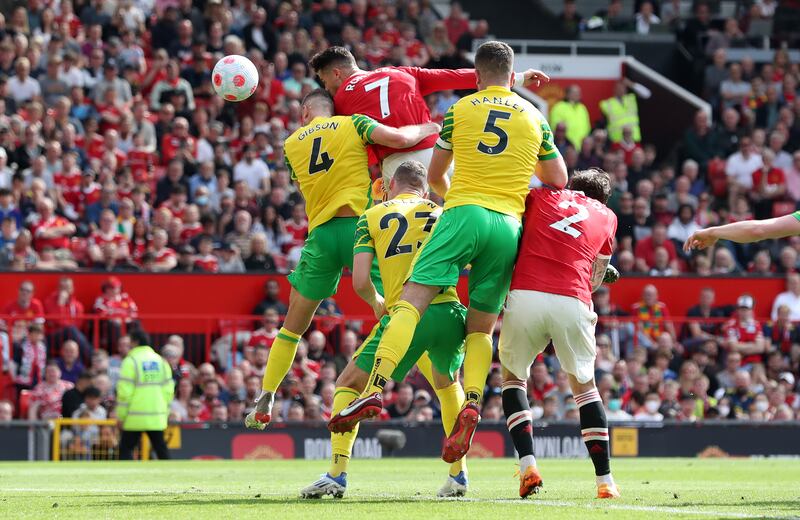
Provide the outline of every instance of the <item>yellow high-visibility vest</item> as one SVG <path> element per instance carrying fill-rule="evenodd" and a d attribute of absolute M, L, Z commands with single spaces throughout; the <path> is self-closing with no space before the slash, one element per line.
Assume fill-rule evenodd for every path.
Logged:
<path fill-rule="evenodd" d="M 168 413 L 174 390 L 171 368 L 167 362 L 149 346 L 138 346 L 130 351 L 121 364 L 120 376 L 117 386 L 117 416 L 123 423 L 123 431 L 159 431 L 167 428 Z"/>
<path fill-rule="evenodd" d="M 630 93 L 623 96 L 621 101 L 616 96 L 600 101 L 600 107 L 606 119 L 608 135 L 611 142 L 620 142 L 622 139 L 622 129 L 626 126 L 630 126 L 632 130 L 632 137 L 635 142 L 641 142 L 641 134 L 640 130 L 637 99 L 635 94 Z"/>

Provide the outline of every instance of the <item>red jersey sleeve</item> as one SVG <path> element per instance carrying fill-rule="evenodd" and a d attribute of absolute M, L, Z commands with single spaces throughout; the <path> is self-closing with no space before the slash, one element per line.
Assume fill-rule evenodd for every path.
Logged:
<path fill-rule="evenodd" d="M 611 217 L 609 220 L 608 232 L 608 236 L 606 240 L 602 246 L 600 251 L 600 255 L 607 256 L 612 256 L 613 252 L 613 241 L 616 233 L 617 227 L 617 219 L 615 214 L 610 213 Z"/>
<path fill-rule="evenodd" d="M 456 90 L 475 89 L 477 86 L 477 77 L 474 69 L 432 69 L 413 67 L 397 67 L 401 70 L 415 77 L 417 80 L 421 94 L 425 96 L 434 92 L 445 90 Z"/>

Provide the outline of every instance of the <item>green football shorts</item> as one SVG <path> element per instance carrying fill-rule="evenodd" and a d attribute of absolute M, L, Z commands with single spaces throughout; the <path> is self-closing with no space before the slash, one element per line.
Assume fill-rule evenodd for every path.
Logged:
<path fill-rule="evenodd" d="M 392 379 L 401 382 L 426 350 L 435 370 L 440 373 L 449 375 L 452 380 L 463 363 L 466 315 L 467 309 L 459 302 L 444 302 L 430 305 L 418 324 L 409 349 L 392 374 Z M 356 366 L 368 373 L 372 371 L 376 352 L 384 331 L 391 318 L 386 314 L 376 325 L 354 355 Z"/>
<path fill-rule="evenodd" d="M 322 300 L 336 294 L 343 268 L 347 267 L 352 270 L 355 233 L 358 217 L 336 217 L 316 227 L 310 232 L 302 249 L 300 259 L 295 269 L 287 278 L 291 285 L 304 297 L 311 300 Z M 371 278 L 379 294 L 383 295 L 383 289 L 376 257 L 373 261 L 371 272 Z"/>
<path fill-rule="evenodd" d="M 471 264 L 468 283 L 470 307 L 482 312 L 497 313 L 501 311 L 509 289 L 521 233 L 521 223 L 513 217 L 475 205 L 464 205 L 445 210 L 415 259 L 409 280 L 416 283 L 444 288 L 457 285 L 460 273 L 466 266 Z"/>

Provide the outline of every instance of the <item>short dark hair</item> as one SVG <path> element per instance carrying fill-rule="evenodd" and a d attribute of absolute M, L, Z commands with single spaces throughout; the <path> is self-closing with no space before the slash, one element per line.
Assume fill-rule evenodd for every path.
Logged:
<path fill-rule="evenodd" d="M 333 99 L 329 93 L 323 89 L 315 89 L 304 97 L 302 101 L 302 106 L 305 106 L 309 104 L 320 102 L 324 104 L 329 108 L 332 114 L 334 110 L 334 103 Z"/>
<path fill-rule="evenodd" d="M 150 346 L 151 344 L 150 338 L 146 331 L 140 327 L 135 327 L 129 330 L 128 334 L 134 347 L 143 346 Z"/>
<path fill-rule="evenodd" d="M 514 53 L 512 49 L 508 44 L 498 41 L 488 41 L 480 45 L 475 56 L 475 68 L 482 74 L 493 78 L 507 76 L 511 74 L 513 67 Z"/>
<path fill-rule="evenodd" d="M 603 170 L 596 168 L 592 168 L 585 170 L 579 170 L 574 173 L 569 183 L 569 188 L 576 191 L 581 191 L 587 196 L 606 204 L 611 194 L 611 185 L 609 175 Z"/>
<path fill-rule="evenodd" d="M 310 59 L 309 64 L 314 71 L 318 73 L 330 66 L 347 66 L 356 67 L 356 60 L 350 51 L 344 47 L 340 46 L 334 46 L 316 54 Z"/>
<path fill-rule="evenodd" d="M 101 391 L 96 387 L 92 386 L 91 386 L 85 390 L 84 394 L 84 398 L 100 398 L 102 395 Z"/>
<path fill-rule="evenodd" d="M 424 192 L 427 191 L 427 172 L 425 166 L 417 160 L 407 160 L 400 164 L 395 171 L 393 178 L 395 182 L 407 187 L 416 189 Z"/>

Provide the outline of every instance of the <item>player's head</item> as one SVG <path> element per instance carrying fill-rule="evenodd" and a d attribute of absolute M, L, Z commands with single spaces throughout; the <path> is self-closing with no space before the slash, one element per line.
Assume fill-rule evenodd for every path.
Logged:
<path fill-rule="evenodd" d="M 569 183 L 569 188 L 576 191 L 581 191 L 587 196 L 606 204 L 611 194 L 611 188 L 610 177 L 605 171 L 595 168 L 591 168 L 586 170 L 579 170 L 574 173 Z"/>
<path fill-rule="evenodd" d="M 422 196 L 426 193 L 428 188 L 427 179 L 427 171 L 424 165 L 418 161 L 412 160 L 408 160 L 400 164 L 395 171 L 389 186 L 388 198 L 391 199 L 402 193 L 416 193 Z"/>
<path fill-rule="evenodd" d="M 339 46 L 333 46 L 313 56 L 309 63 L 312 68 L 323 83 L 327 91 L 333 95 L 344 81 L 352 75 L 358 68 L 355 58 L 350 51 L 343 47 Z"/>
<path fill-rule="evenodd" d="M 475 67 L 478 78 L 478 86 L 482 89 L 491 85 L 509 86 L 513 68 L 514 52 L 508 44 L 498 41 L 488 41 L 479 46 L 475 56 Z"/>
<path fill-rule="evenodd" d="M 302 102 L 301 109 L 301 121 L 304 126 L 316 117 L 331 117 L 334 113 L 334 105 L 332 97 L 323 89 L 316 89 L 305 96 Z"/>

